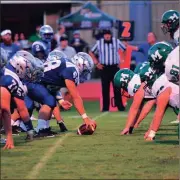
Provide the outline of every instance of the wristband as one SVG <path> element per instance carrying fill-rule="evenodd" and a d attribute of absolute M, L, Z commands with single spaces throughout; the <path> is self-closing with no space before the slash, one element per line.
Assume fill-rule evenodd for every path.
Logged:
<path fill-rule="evenodd" d="M 62 99 L 58 101 L 61 106 L 62 102 L 64 102 L 64 99 Z"/>
<path fill-rule="evenodd" d="M 86 113 L 85 113 L 81 115 L 83 119 L 84 119 L 88 117 Z"/>

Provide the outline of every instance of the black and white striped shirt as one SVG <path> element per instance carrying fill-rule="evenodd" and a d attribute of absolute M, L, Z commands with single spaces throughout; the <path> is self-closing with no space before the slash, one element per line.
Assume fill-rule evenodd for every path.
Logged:
<path fill-rule="evenodd" d="M 105 65 L 114 65 L 119 64 L 120 60 L 120 57 L 118 51 L 120 49 L 124 51 L 126 50 L 126 48 L 125 46 L 120 40 L 113 37 L 111 42 L 109 43 L 105 42 L 105 40 L 103 38 L 97 41 L 93 48 L 91 49 L 92 53 L 93 53 L 99 56 L 99 63 Z"/>

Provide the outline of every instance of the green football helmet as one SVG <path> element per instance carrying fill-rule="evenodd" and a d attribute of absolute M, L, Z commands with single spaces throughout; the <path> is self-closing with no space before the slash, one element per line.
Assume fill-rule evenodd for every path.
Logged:
<path fill-rule="evenodd" d="M 174 32 L 178 29 L 179 25 L 179 12 L 175 10 L 169 10 L 165 12 L 162 16 L 161 22 L 162 24 L 161 28 L 165 35 L 168 32 L 170 32 L 171 36 L 173 36 Z"/>
<path fill-rule="evenodd" d="M 164 64 L 167 58 L 167 57 L 169 54 L 173 49 L 172 45 L 164 41 L 160 42 L 159 42 L 155 44 L 149 49 L 148 54 L 148 58 L 151 68 L 154 68 L 152 69 L 162 71 L 164 68 Z"/>
<path fill-rule="evenodd" d="M 158 76 L 158 74 L 151 68 L 149 63 L 147 63 L 147 64 L 143 66 L 139 72 L 139 75 L 141 79 L 141 82 L 145 82 L 147 86 L 152 86 L 153 82 L 154 83 Z"/>
<path fill-rule="evenodd" d="M 114 83 L 115 87 L 116 87 L 120 89 L 121 88 L 126 91 L 127 91 L 128 84 L 131 80 L 135 74 L 134 72 L 129 69 L 125 68 L 120 70 L 115 74 L 114 79 Z"/>

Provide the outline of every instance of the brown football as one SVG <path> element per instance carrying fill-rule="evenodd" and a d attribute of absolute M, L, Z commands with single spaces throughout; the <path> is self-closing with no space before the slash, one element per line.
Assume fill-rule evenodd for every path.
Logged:
<path fill-rule="evenodd" d="M 86 127 L 86 124 L 83 124 L 78 128 L 77 133 L 79 135 L 92 135 L 95 131 L 96 127 L 95 125 L 95 128 L 93 128 L 90 126 Z"/>

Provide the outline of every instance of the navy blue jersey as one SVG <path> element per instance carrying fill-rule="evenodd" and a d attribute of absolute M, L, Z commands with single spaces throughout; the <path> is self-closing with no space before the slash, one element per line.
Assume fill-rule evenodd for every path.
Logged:
<path fill-rule="evenodd" d="M 48 55 L 51 51 L 51 43 L 49 42 L 45 42 L 41 40 L 37 40 L 39 41 L 35 41 L 32 45 L 32 48 L 34 45 L 38 52 L 40 47 L 39 45 L 43 46 L 43 47 L 45 50 L 46 59 Z"/>
<path fill-rule="evenodd" d="M 49 85 L 60 87 L 66 87 L 65 82 L 66 79 L 73 81 L 77 86 L 79 83 L 79 72 L 77 68 L 70 60 L 63 58 L 60 59 L 62 60 L 46 61 L 44 64 L 44 77 L 42 77 L 42 83 L 46 85 L 46 86 Z"/>
<path fill-rule="evenodd" d="M 4 70 L 3 74 L 0 79 L 0 85 L 1 87 L 5 87 L 11 94 L 14 97 L 16 97 L 20 99 L 24 99 L 24 95 L 25 96 L 27 92 L 27 88 L 26 87 L 19 78 L 15 72 L 12 66 L 9 64 Z"/>

